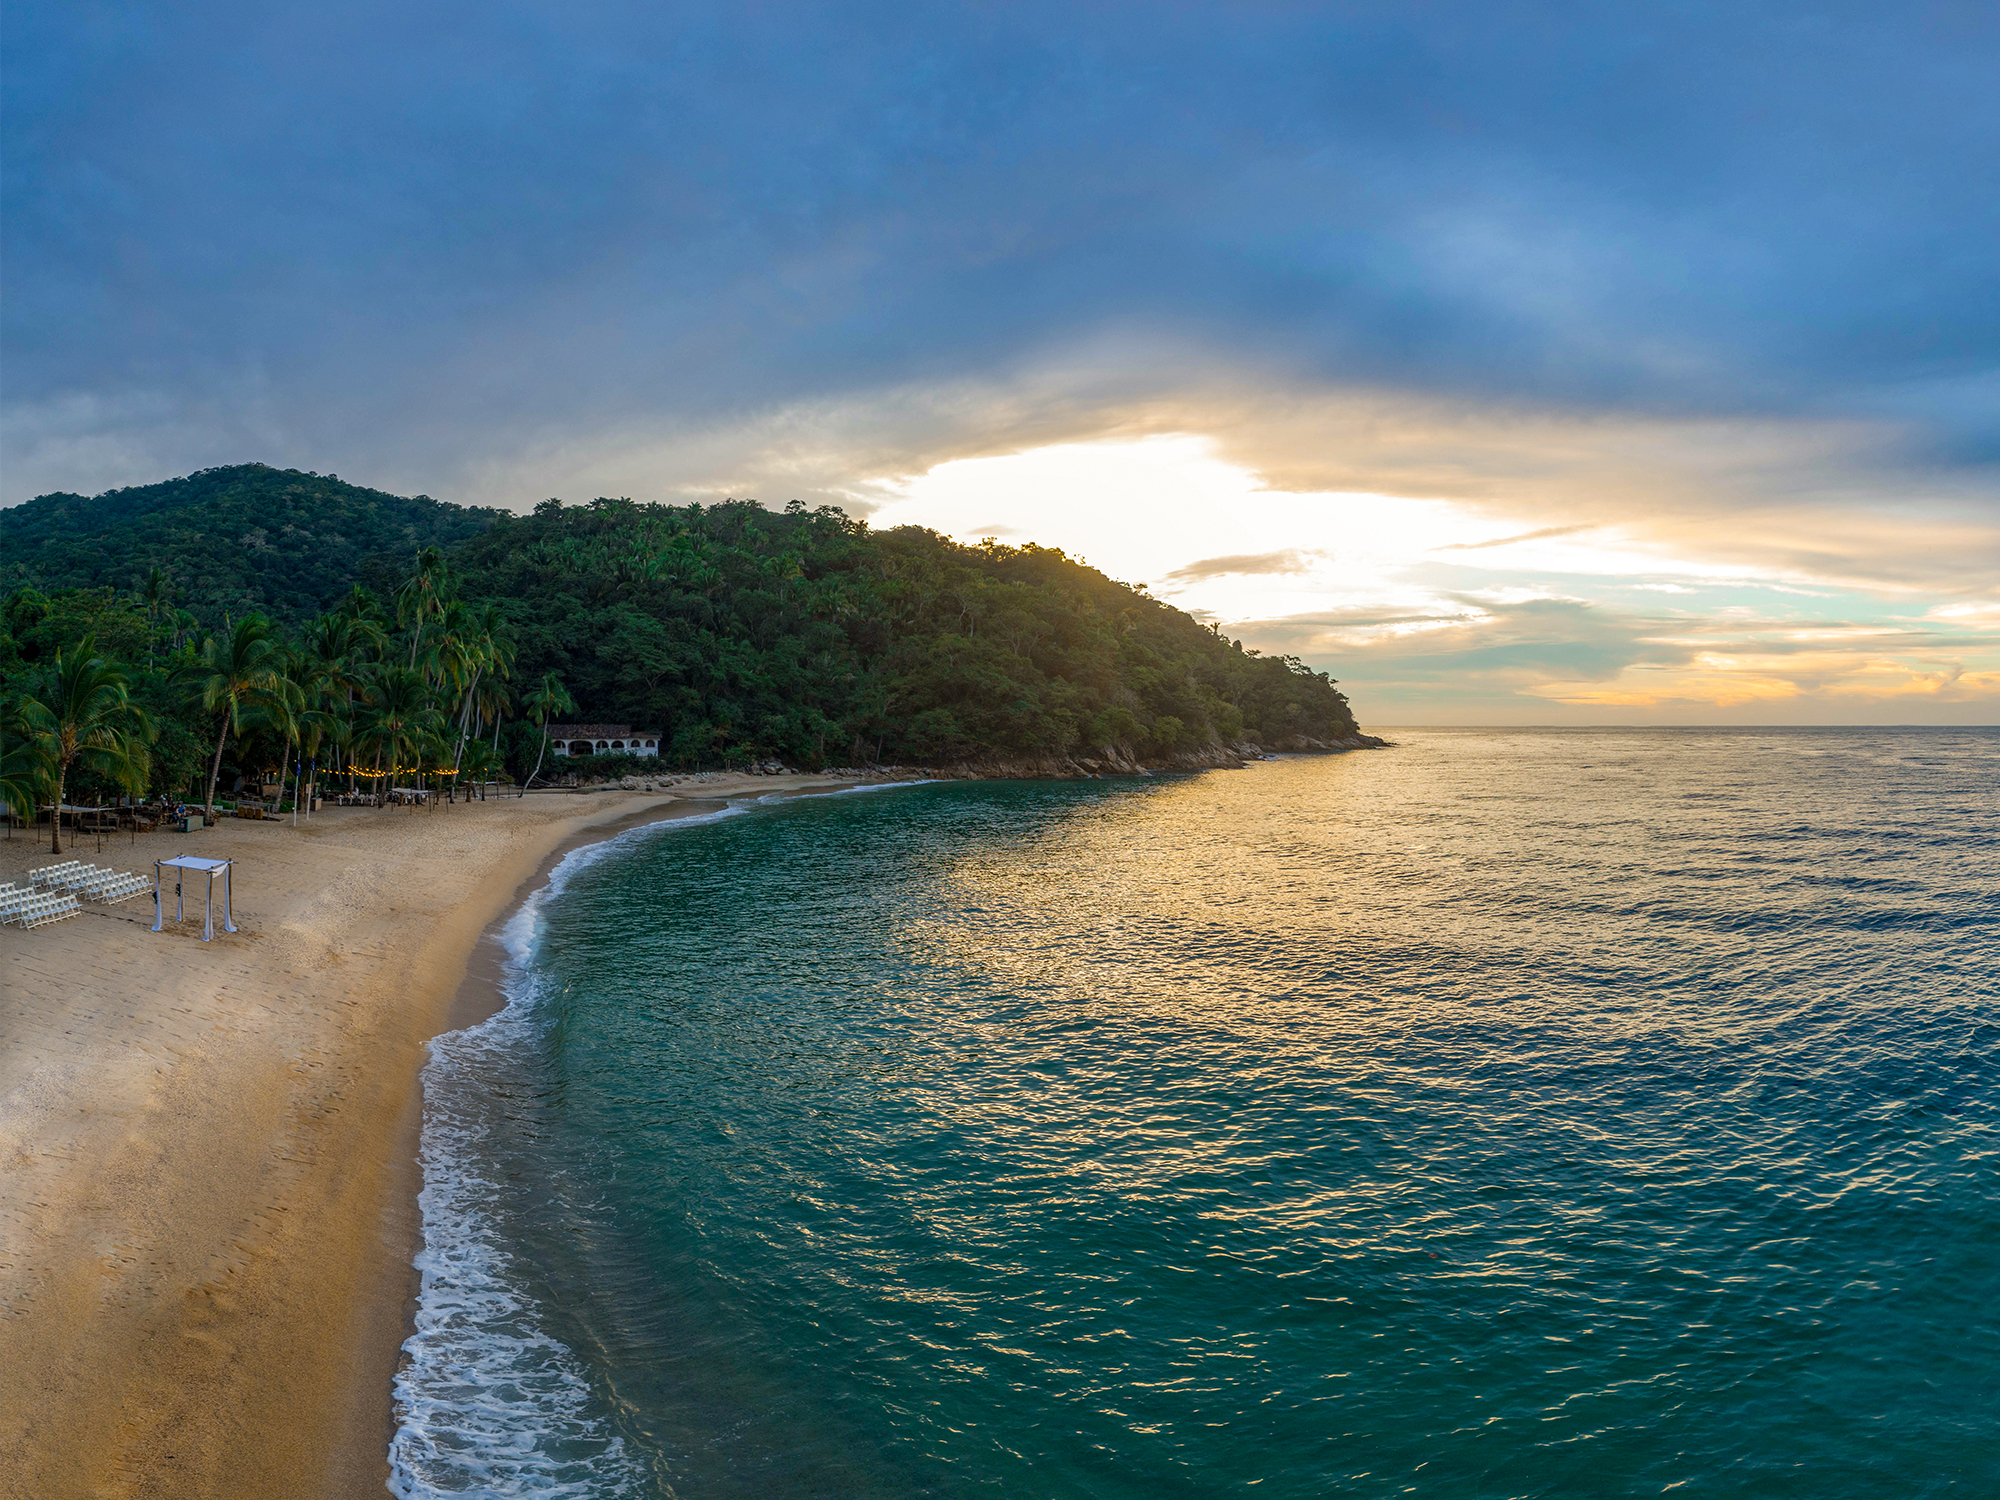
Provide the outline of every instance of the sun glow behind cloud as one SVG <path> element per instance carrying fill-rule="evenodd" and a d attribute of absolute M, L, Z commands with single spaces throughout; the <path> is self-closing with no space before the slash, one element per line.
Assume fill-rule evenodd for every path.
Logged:
<path fill-rule="evenodd" d="M 2000 605 L 1866 596 L 1793 567 L 1756 567 L 1692 555 L 1683 537 L 1655 540 L 1633 526 L 1555 524 L 1443 498 L 1274 490 L 1200 434 L 1178 433 L 1137 440 L 1070 443 L 941 464 L 916 477 L 879 485 L 875 525 L 922 524 L 962 540 L 1039 541 L 1134 583 L 1261 649 L 1289 652 L 1334 672 L 1377 713 L 1441 722 L 1457 715 L 1522 721 L 1634 719 L 1744 721 L 1909 717 L 1985 723 L 2000 715 Z"/>
<path fill-rule="evenodd" d="M 948 462 L 890 490 L 895 497 L 874 517 L 877 525 L 919 524 L 968 541 L 991 535 L 1005 542 L 1028 538 L 1062 549 L 1121 579 L 1141 583 L 1204 617 L 1243 618 L 1281 606 L 1310 609 L 1425 595 L 1396 583 L 1396 571 L 1429 549 L 1486 533 L 1492 529 L 1448 502 L 1346 494 L 1303 495 L 1264 489 L 1255 474 L 1218 456 L 1206 438 L 1179 433 L 1137 441 L 1061 444 L 1010 456 Z M 1200 568 L 1209 559 L 1242 567 Z"/>
<path fill-rule="evenodd" d="M 1853 7 L 1802 26 L 1797 7 L 1701 1 L 1664 8 L 1378 7 L 1098 7 L 486 7 L 478 13 L 271 2 L 254 10 L 195 6 L 166 29 L 108 25 L 96 7 L 21 6 L 10 40 L 1 505 L 48 491 L 91 492 L 250 459 L 348 475 L 388 490 L 524 509 L 551 495 L 851 504 L 857 514 L 1054 544 L 1343 677 L 1373 723 L 1774 715 L 1833 722 L 1922 713 L 1991 722 L 2000 577 L 1995 262 L 2000 200 L 1966 163 L 1993 156 L 2000 36 L 1979 6 Z"/>

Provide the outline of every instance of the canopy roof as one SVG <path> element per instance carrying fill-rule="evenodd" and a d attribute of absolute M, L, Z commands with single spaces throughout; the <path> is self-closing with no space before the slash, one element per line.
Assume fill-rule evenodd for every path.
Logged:
<path fill-rule="evenodd" d="M 210 872 L 220 871 L 231 864 L 230 860 L 223 859 L 219 860 L 187 855 L 178 855 L 172 858 L 155 861 L 159 866 Z"/>

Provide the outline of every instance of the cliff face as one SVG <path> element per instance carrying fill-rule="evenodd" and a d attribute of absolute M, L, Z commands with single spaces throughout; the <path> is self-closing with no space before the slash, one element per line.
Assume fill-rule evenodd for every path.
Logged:
<path fill-rule="evenodd" d="M 928 769 L 926 774 L 955 779 L 1072 779 L 1100 775 L 1132 775 L 1160 771 L 1188 771 L 1223 768 L 1240 769 L 1249 761 L 1264 759 L 1278 753 L 1334 753 L 1388 747 L 1391 742 L 1359 732 L 1339 739 L 1320 739 L 1297 734 L 1267 745 L 1248 741 L 1232 743 L 1216 742 L 1164 756 L 1137 757 L 1114 746 L 1072 756 L 984 758 Z"/>

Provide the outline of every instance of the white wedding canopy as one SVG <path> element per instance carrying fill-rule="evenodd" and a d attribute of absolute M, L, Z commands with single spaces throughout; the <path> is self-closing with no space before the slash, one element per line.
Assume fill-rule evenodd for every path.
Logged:
<path fill-rule="evenodd" d="M 207 878 L 207 899 L 205 910 L 203 941 L 211 941 L 214 935 L 212 915 L 214 878 L 219 873 L 223 876 L 225 905 L 224 930 L 231 932 L 238 931 L 233 924 L 230 897 L 232 861 L 212 859 L 182 854 L 169 859 L 155 861 L 155 887 L 156 921 L 151 931 L 160 932 L 163 928 L 164 916 L 163 893 L 163 873 L 167 868 L 176 870 L 176 921 L 180 920 L 182 913 L 182 872 L 206 873 Z"/>

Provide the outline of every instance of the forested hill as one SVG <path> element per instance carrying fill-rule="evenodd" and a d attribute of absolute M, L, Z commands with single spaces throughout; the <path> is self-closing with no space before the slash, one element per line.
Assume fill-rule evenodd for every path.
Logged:
<path fill-rule="evenodd" d="M 1293 661 L 1248 654 L 1186 614 L 1048 548 L 961 545 L 918 527 L 876 532 L 831 507 L 775 513 L 749 501 L 683 508 L 602 500 L 575 507 L 546 502 L 529 516 L 502 518 L 457 553 L 466 590 L 503 601 L 523 663 L 560 672 L 579 703 L 616 709 L 616 719 L 666 725 L 676 757 L 704 763 L 740 736 L 805 759 L 877 757 L 920 763 L 987 756 L 1062 755 L 1104 746 L 1157 755 L 1248 737 L 1267 743 L 1353 734 L 1346 701 L 1326 678 Z"/>
<path fill-rule="evenodd" d="M 206 619 L 258 609 L 283 625 L 298 626 L 330 607 L 356 582 L 387 589 L 407 570 L 409 558 L 426 544 L 448 548 L 484 530 L 502 512 L 456 505 L 422 496 L 407 498 L 342 482 L 337 477 L 251 464 L 211 469 L 157 484 L 109 491 L 94 497 L 56 492 L 0 512 L 0 576 L 7 592 L 26 584 L 42 590 L 107 586 L 135 592 L 155 565 L 173 575 L 177 604 Z"/>
<path fill-rule="evenodd" d="M 352 684 L 369 680 L 370 662 L 313 663 L 314 642 L 345 638 L 312 622 L 328 610 L 381 623 L 378 665 L 419 664 L 434 650 L 504 664 L 514 701 L 552 674 L 574 702 L 574 718 L 661 728 L 668 760 L 704 767 L 769 755 L 804 765 L 866 761 L 917 764 L 1102 755 L 1169 764 L 1247 740 L 1278 749 L 1352 737 L 1356 725 L 1333 681 L 1293 660 L 1249 652 L 1178 610 L 1049 548 L 961 545 L 917 527 L 877 531 L 833 508 L 772 510 L 746 500 L 680 507 L 603 499 L 579 506 L 547 501 L 525 516 L 381 494 L 317 475 L 247 465 L 98 497 L 49 496 L 0 515 L 6 594 L 0 668 L 17 675 L 87 628 L 133 655 L 187 650 L 250 610 L 267 614 L 298 642 L 300 670 Z M 418 674 L 440 694 L 435 711 L 479 719 L 488 699 L 445 693 L 454 668 L 442 657 Z M 509 760 L 533 761 L 522 709 L 499 705 Z M 423 624 L 449 602 L 464 606 L 457 626 Z"/>

